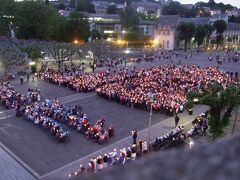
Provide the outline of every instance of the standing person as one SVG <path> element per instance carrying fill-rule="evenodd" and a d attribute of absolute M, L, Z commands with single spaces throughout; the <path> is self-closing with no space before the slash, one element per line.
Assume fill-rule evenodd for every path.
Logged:
<path fill-rule="evenodd" d="M 175 127 L 177 127 L 180 119 L 178 115 L 176 113 L 175 120 Z"/>
<path fill-rule="evenodd" d="M 21 85 L 23 85 L 23 80 L 24 78 L 21 74 L 20 79 Z"/>
<path fill-rule="evenodd" d="M 34 74 L 32 74 L 32 82 L 34 82 Z"/>
<path fill-rule="evenodd" d="M 203 126 L 202 136 L 205 136 L 206 134 L 206 132 L 208 128 L 207 120 L 205 118 L 203 121 L 202 128 Z"/>
<path fill-rule="evenodd" d="M 136 144 L 137 138 L 137 130 L 133 130 L 132 132 L 133 144 Z"/>
<path fill-rule="evenodd" d="M 30 76 L 28 72 L 27 77 L 27 82 L 29 82 L 29 81 Z"/>

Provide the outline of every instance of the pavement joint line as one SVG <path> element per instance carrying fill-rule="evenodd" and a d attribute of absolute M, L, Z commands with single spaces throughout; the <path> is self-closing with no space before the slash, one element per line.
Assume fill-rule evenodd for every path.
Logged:
<path fill-rule="evenodd" d="M 15 114 L 7 116 L 4 117 L 1 117 L 0 120 L 4 119 L 15 116 Z"/>
<path fill-rule="evenodd" d="M 1 111 L 0 114 L 8 112 L 14 111 L 14 109 L 9 109 L 11 110 Z"/>
<path fill-rule="evenodd" d="M 40 178 L 40 175 L 30 167 L 20 158 L 15 154 L 6 146 L 1 142 L 0 143 L 0 147 L 11 157 L 22 167 L 35 178 L 38 179 Z"/>
<path fill-rule="evenodd" d="M 97 94 L 93 94 L 91 95 L 82 97 L 73 99 L 71 100 L 63 101 L 61 102 L 62 104 L 75 101 L 78 100 L 80 100 L 92 97 L 97 96 Z"/>
<path fill-rule="evenodd" d="M 79 96 L 79 93 L 75 94 L 72 94 L 67 96 L 59 97 L 59 99 L 68 98 L 76 96 Z"/>
<path fill-rule="evenodd" d="M 128 139 L 130 139 L 131 141 L 132 136 L 130 136 L 132 135 L 128 136 L 118 141 L 103 148 L 92 153 L 85 156 L 61 167 L 56 169 L 41 176 L 40 175 L 40 179 L 45 178 L 48 176 L 53 174 L 59 171 L 60 170 L 64 169 L 71 166 L 72 165 L 87 158 L 90 158 L 96 154 L 100 153 L 114 145 L 117 146 L 117 144 L 119 144 L 124 141 Z M 160 124 L 164 124 L 164 122 L 166 122 L 173 118 L 174 117 L 170 117 L 162 121 L 151 126 L 151 130 L 152 129 L 155 127 L 159 126 Z M 138 132 L 138 136 L 141 136 L 141 133 L 145 132 L 143 131 L 148 131 L 148 128 L 145 128 Z M 192 122 L 193 119 L 192 119 L 188 121 L 183 124 L 180 125 L 183 126 L 184 126 Z M 171 130 L 175 128 L 174 127 L 172 128 L 165 128 L 165 130 L 171 131 Z M 150 141 L 153 142 L 153 140 Z M 198 115 L 197 113 L 196 115 Z M 181 119 L 181 116 L 180 117 Z"/>

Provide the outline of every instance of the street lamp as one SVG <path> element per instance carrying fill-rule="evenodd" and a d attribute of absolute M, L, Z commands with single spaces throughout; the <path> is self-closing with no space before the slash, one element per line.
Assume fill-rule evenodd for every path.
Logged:
<path fill-rule="evenodd" d="M 127 48 L 125 51 L 126 54 L 129 54 L 130 52 L 129 48 L 128 50 Z"/>
<path fill-rule="evenodd" d="M 150 110 L 149 119 L 148 134 L 148 148 L 150 152 L 151 135 L 151 131 L 152 117 L 152 108 L 154 100 L 154 97 L 156 94 L 149 92 L 148 97 L 149 95 L 150 101 Z"/>
<path fill-rule="evenodd" d="M 78 40 L 74 40 L 74 44 L 78 44 Z"/>

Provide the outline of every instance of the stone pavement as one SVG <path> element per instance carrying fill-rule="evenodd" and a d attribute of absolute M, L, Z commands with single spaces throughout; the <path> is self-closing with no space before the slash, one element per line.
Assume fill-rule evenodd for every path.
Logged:
<path fill-rule="evenodd" d="M 23 166 L 22 162 L 18 162 L 14 156 L 14 155 L 9 152 L 8 154 L 7 151 L 2 143 L 0 143 L 0 179 L 3 180 L 35 180 L 36 178 L 27 170 Z"/>
<path fill-rule="evenodd" d="M 114 148 L 118 149 L 118 150 L 125 147 L 126 148 L 131 145 L 132 141 L 132 136 L 123 139 L 102 149 L 99 150 L 84 157 L 55 170 L 40 177 L 40 179 L 46 179 L 44 180 L 55 179 L 66 179 L 68 178 L 68 174 L 75 171 L 79 169 L 79 165 L 81 164 L 86 165 L 91 158 L 111 152 Z M 152 126 L 152 134 L 151 141 L 154 141 L 156 137 L 164 135 L 168 133 L 173 129 L 174 129 L 175 124 L 174 117 L 171 117 Z M 190 129 L 192 120 L 199 114 L 206 111 L 208 107 L 203 105 L 199 105 L 194 108 L 194 112 L 192 116 L 190 116 L 185 112 L 178 117 L 180 117 L 180 121 L 179 125 L 184 125 L 186 129 Z M 139 132 L 138 133 L 138 139 L 140 139 L 144 141 L 147 141 L 148 137 L 148 128 L 147 128 Z"/>

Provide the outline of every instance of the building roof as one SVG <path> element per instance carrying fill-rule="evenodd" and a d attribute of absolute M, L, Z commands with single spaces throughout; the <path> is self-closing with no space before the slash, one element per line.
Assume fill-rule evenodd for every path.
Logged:
<path fill-rule="evenodd" d="M 158 3 L 152 2 L 133 2 L 132 1 L 131 6 L 135 8 L 141 7 L 148 8 L 153 8 L 157 9 L 161 7 L 162 6 Z"/>
<path fill-rule="evenodd" d="M 181 22 L 189 22 L 199 25 L 210 24 L 211 23 L 209 18 L 181 18 Z"/>
<path fill-rule="evenodd" d="M 240 30 L 240 23 L 228 23 L 227 25 L 227 29 L 230 30 Z"/>
<path fill-rule="evenodd" d="M 139 25 L 155 25 L 157 23 L 154 21 L 140 20 Z"/>
<path fill-rule="evenodd" d="M 180 20 L 180 16 L 178 15 L 163 15 L 165 16 L 160 16 L 158 24 L 161 26 L 177 26 L 177 24 L 178 24 Z"/>
<path fill-rule="evenodd" d="M 211 19 L 212 18 L 226 18 L 227 16 L 227 14 L 220 13 L 222 14 L 218 14 L 212 15 Z"/>
<path fill-rule="evenodd" d="M 98 17 L 111 19 L 115 19 L 119 20 L 120 16 L 119 18 L 119 15 L 115 14 L 99 14 L 97 13 L 93 14 L 85 12 L 82 12 L 85 16 L 90 17 Z"/>

